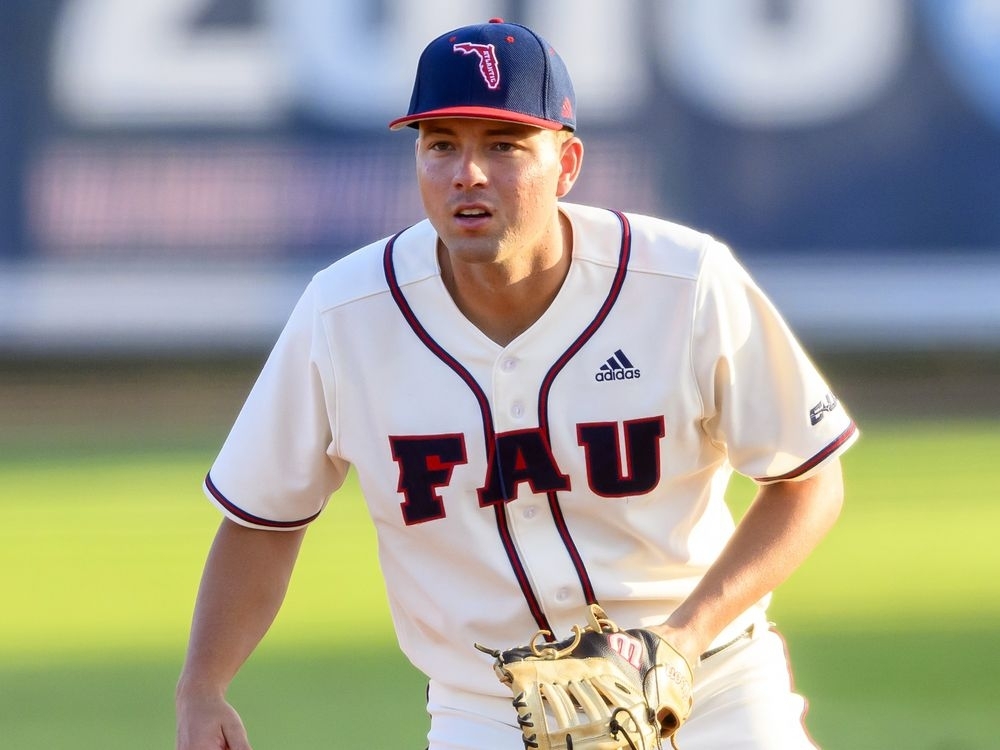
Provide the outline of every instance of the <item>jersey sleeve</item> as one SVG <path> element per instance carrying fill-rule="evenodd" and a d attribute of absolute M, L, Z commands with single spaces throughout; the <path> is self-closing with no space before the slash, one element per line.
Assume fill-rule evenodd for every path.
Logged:
<path fill-rule="evenodd" d="M 346 462 L 331 455 L 333 412 L 330 401 L 335 392 L 333 374 L 320 319 L 310 285 L 299 300 L 260 373 L 203 484 L 207 496 L 231 519 L 250 528 L 297 529 L 309 523 L 321 512 L 331 494 L 342 484 L 349 468 Z"/>
<path fill-rule="evenodd" d="M 859 437 L 856 425 L 772 303 L 725 246 L 712 240 L 706 251 L 699 276 L 693 335 L 693 354 L 704 410 L 704 427 L 713 441 L 723 446 L 734 469 L 760 483 L 804 479 L 830 459 L 846 450 Z"/>

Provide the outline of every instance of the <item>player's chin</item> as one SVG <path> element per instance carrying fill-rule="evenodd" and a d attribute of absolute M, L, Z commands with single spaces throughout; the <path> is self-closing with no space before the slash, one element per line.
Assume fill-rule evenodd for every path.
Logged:
<path fill-rule="evenodd" d="M 491 262 L 497 260 L 500 254 L 500 245 L 493 237 L 485 236 L 474 236 L 457 234 L 442 239 L 449 253 L 453 258 L 470 263 L 478 263 Z"/>

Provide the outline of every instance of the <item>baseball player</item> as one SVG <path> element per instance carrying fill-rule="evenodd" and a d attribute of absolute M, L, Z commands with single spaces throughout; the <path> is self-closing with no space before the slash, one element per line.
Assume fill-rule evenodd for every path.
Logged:
<path fill-rule="evenodd" d="M 673 738 L 681 749 L 797 750 L 815 747 L 803 726 L 804 700 L 793 692 L 782 642 L 765 615 L 771 592 L 796 569 L 835 522 L 844 498 L 839 457 L 859 435 L 854 423 L 767 298 L 722 243 L 703 233 L 655 218 L 564 202 L 583 165 L 572 84 L 563 63 L 548 43 L 526 27 L 497 20 L 448 32 L 430 43 L 421 56 L 408 112 L 389 126 L 415 133 L 416 177 L 428 219 L 356 251 L 317 274 L 302 294 L 205 481 L 206 493 L 225 515 L 205 567 L 177 696 L 178 750 L 249 749 L 241 718 L 224 697 L 229 683 L 268 629 L 281 603 L 305 530 L 321 513 L 333 525 L 346 497 L 336 492 L 353 466 L 377 532 L 379 557 L 399 646 L 428 678 L 429 750 L 511 750 L 532 745 L 486 655 L 472 645 L 511 646 L 535 635 L 563 638 L 597 604 L 622 627 L 648 629 L 682 655 L 694 675 L 691 714 Z M 733 470 L 756 480 L 758 495 L 737 525 L 724 503 L 724 489 Z"/>

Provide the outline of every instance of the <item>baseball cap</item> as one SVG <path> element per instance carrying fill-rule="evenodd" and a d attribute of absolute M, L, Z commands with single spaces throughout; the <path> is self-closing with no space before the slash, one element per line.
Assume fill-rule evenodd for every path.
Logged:
<path fill-rule="evenodd" d="M 416 127 L 421 120 L 451 117 L 468 117 L 515 122 L 552 130 L 576 129 L 574 89 L 565 64 L 549 43 L 527 27 L 494 18 L 487 23 L 462 27 L 441 35 L 426 46 L 419 60 L 408 113 L 389 124 L 390 129 L 397 130 L 405 126 Z"/>

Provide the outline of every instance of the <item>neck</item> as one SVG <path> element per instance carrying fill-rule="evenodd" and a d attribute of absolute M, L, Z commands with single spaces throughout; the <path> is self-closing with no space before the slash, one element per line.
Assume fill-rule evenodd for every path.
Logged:
<path fill-rule="evenodd" d="M 439 241 L 438 252 L 443 282 L 462 314 L 493 341 L 504 347 L 535 323 L 548 308 L 560 289 L 568 271 L 572 256 L 572 230 L 568 221 L 560 212 L 557 229 L 551 241 L 533 250 L 518 254 L 502 263 L 472 264 L 457 262 Z"/>

